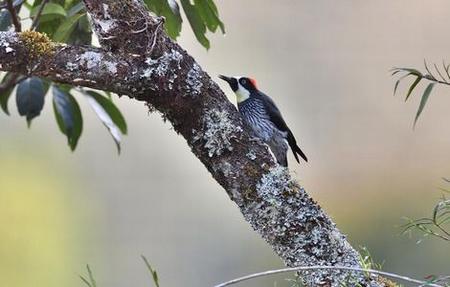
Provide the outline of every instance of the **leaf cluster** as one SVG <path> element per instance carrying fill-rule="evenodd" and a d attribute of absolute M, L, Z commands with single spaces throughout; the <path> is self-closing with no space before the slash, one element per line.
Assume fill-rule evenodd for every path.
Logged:
<path fill-rule="evenodd" d="M 181 6 L 199 43 L 209 50 L 211 44 L 206 36 L 207 31 L 215 33 L 219 28 L 224 35 L 225 31 L 224 25 L 219 16 L 218 10 L 213 0 L 180 0 Z M 180 34 L 183 20 L 181 15 L 180 6 L 176 0 L 144 0 L 149 9 L 159 16 L 163 16 L 165 19 L 165 28 L 168 35 L 175 40 Z"/>
<path fill-rule="evenodd" d="M 78 102 L 80 93 L 73 93 L 77 90 L 80 91 L 111 135 L 120 153 L 121 136 L 127 133 L 126 121 L 119 110 L 112 101 L 110 93 L 81 90 L 68 85 L 58 85 L 48 80 L 11 73 L 1 73 L 0 78 L 0 109 L 9 116 L 8 102 L 11 96 L 15 95 L 17 108 L 20 116 L 25 117 L 29 127 L 33 120 L 40 115 L 44 107 L 47 92 L 51 91 L 54 114 L 59 130 L 67 137 L 67 141 L 71 150 L 75 150 L 83 129 L 83 117 Z M 48 40 L 44 44 L 59 42 L 75 45 L 92 45 L 93 34 L 83 2 L 79 0 L 6 0 L 0 2 L 0 31 L 16 30 L 26 26 L 24 21 L 30 18 L 29 31 L 22 32 L 23 35 L 39 35 Z M 218 28 L 224 33 L 224 25 L 220 19 L 217 8 L 213 0 L 180 0 L 181 5 L 198 41 L 205 47 L 209 48 L 210 44 L 206 35 L 207 31 L 216 32 Z M 179 3 L 174 0 L 145 0 L 145 3 L 151 11 L 165 18 L 165 28 L 169 36 L 175 40 L 180 34 L 183 22 Z M 41 55 L 44 49 L 33 37 L 28 37 L 30 49 L 35 50 L 37 56 Z M 14 24 L 15 20 L 21 23 L 20 27 Z M 14 9 L 9 9 L 11 4 Z"/>
<path fill-rule="evenodd" d="M 414 128 L 416 124 L 426 105 L 434 87 L 437 84 L 450 85 L 450 65 L 443 62 L 441 67 L 435 64 L 433 65 L 434 71 L 430 69 L 426 61 L 424 61 L 425 72 L 422 72 L 416 69 L 410 68 L 393 68 L 391 71 L 393 76 L 398 75 L 400 76 L 396 82 L 394 88 L 394 97 L 396 93 L 400 83 L 408 78 L 412 78 L 413 80 L 410 84 L 405 98 L 405 102 L 407 101 L 416 89 L 420 82 L 424 81 L 428 81 L 426 88 L 423 90 L 420 103 L 414 119 Z"/>
<path fill-rule="evenodd" d="M 29 30 L 20 34 L 28 37 L 30 49 L 37 49 L 36 54 L 41 54 L 42 50 L 39 41 L 29 35 L 38 35 L 50 42 L 64 42 L 77 45 L 90 45 L 92 41 L 92 32 L 83 3 L 79 0 L 37 0 L 33 1 L 13 1 L 14 11 L 7 10 L 6 1 L 0 2 L 0 31 L 6 31 L 12 28 L 13 24 L 12 18 L 25 15 L 32 20 Z M 50 81 L 36 77 L 28 77 L 11 73 L 3 73 L 0 88 L 0 109 L 9 116 L 8 102 L 10 97 L 15 95 L 17 108 L 19 115 L 25 117 L 29 127 L 33 119 L 39 116 L 44 108 L 46 95 L 51 93 L 55 118 L 60 131 L 66 136 L 69 147 L 73 150 L 76 148 L 83 129 L 83 119 L 80 107 L 74 92 L 77 88 L 67 85 L 59 85 Z M 109 92 L 102 94 L 92 91 L 80 90 L 88 102 L 112 136 L 120 152 L 121 135 L 128 133 L 125 120 L 121 113 L 111 100 Z"/>
<path fill-rule="evenodd" d="M 81 275 L 79 276 L 83 282 L 84 282 L 87 287 L 97 287 L 97 284 L 92 271 L 89 265 L 86 266 L 86 267 L 88 275 L 87 277 Z M 146 267 L 150 273 L 151 276 L 155 287 L 160 287 L 159 282 L 158 274 L 156 270 L 152 268 L 152 267 L 148 260 L 145 256 L 141 255 L 141 257 L 143 260 Z"/>
<path fill-rule="evenodd" d="M 412 219 L 406 218 L 407 223 L 403 225 L 403 233 L 410 233 L 415 230 L 421 232 L 424 237 L 433 236 L 450 242 L 450 199 L 446 198 L 444 194 L 434 207 L 430 217 L 425 217 L 417 219 Z M 442 188 L 440 189 L 446 193 L 450 193 L 450 190 Z M 443 179 L 447 182 L 450 182 L 448 179 Z"/>

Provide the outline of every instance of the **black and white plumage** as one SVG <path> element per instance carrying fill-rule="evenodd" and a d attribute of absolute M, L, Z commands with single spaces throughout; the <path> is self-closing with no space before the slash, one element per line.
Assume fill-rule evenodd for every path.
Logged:
<path fill-rule="evenodd" d="M 288 144 L 293 152 L 295 159 L 299 162 L 299 155 L 307 162 L 307 158 L 297 144 L 296 139 L 284 120 L 279 110 L 272 99 L 257 89 L 256 82 L 252 79 L 245 77 L 236 78 L 220 75 L 219 77 L 227 82 L 235 93 L 237 98 L 238 108 L 246 124 L 252 128 L 258 138 L 262 140 L 269 146 L 277 161 L 280 165 L 287 166 L 287 156 Z"/>

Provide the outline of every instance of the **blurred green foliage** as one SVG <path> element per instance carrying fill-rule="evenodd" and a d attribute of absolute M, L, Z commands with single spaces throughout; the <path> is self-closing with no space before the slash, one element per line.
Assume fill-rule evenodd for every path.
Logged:
<path fill-rule="evenodd" d="M 54 178 L 55 174 L 50 167 L 46 167 L 46 163 L 33 158 L 28 158 L 15 154 L 1 154 L 0 169 L 0 275 L 2 286 L 36 286 L 57 287 L 70 285 L 72 270 L 76 269 L 72 260 L 77 257 L 77 251 L 75 247 L 80 242 L 74 242 L 70 235 L 76 234 L 79 227 L 72 216 L 75 211 L 70 209 L 67 196 L 68 187 L 61 178 Z"/>

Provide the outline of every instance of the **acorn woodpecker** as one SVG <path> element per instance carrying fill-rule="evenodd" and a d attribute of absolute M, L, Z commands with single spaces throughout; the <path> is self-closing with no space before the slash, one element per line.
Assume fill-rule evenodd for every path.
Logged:
<path fill-rule="evenodd" d="M 219 78 L 227 82 L 236 95 L 238 107 L 238 109 L 247 125 L 252 128 L 258 138 L 259 138 L 269 146 L 277 161 L 281 165 L 287 167 L 287 157 L 288 143 L 292 150 L 295 158 L 299 162 L 298 154 L 307 162 L 307 158 L 298 146 L 295 138 L 293 134 L 282 117 L 281 113 L 271 98 L 258 90 L 255 80 L 247 77 L 230 77 L 219 75 Z"/>

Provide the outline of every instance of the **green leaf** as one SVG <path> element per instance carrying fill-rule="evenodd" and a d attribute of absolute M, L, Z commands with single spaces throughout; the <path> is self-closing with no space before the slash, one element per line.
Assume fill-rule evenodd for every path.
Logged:
<path fill-rule="evenodd" d="M 0 94 L 0 106 L 2 110 L 3 110 L 5 114 L 9 115 L 8 105 L 8 101 L 15 87 L 16 86 L 14 86 L 10 88 L 6 90 L 5 90 L 1 93 Z M 6 82 L 12 75 L 11 73 L 7 73 L 2 80 L 2 84 Z"/>
<path fill-rule="evenodd" d="M 195 35 L 197 39 L 206 49 L 210 49 L 210 43 L 206 36 L 205 37 L 206 31 L 206 26 L 198 12 L 196 8 L 190 2 L 190 0 L 181 0 L 181 3 L 183 8 L 192 28 Z"/>
<path fill-rule="evenodd" d="M 59 128 L 63 134 L 67 135 L 68 143 L 72 151 L 76 148 L 77 144 L 82 132 L 83 127 L 83 123 L 81 111 L 79 106 L 74 97 L 70 94 L 62 90 L 55 86 L 53 86 L 53 106 L 55 115 Z"/>
<path fill-rule="evenodd" d="M 53 36 L 53 40 L 61 42 L 63 42 L 69 37 L 71 33 L 75 28 L 78 22 L 78 20 L 85 14 L 77 14 L 73 16 L 65 19 L 61 25 L 60 25 L 56 31 Z"/>
<path fill-rule="evenodd" d="M 2 10 L 0 13 L 0 31 L 6 31 L 8 30 L 11 25 L 12 27 L 12 21 L 11 16 L 8 10 Z"/>
<path fill-rule="evenodd" d="M 41 14 L 42 16 L 47 15 L 56 15 L 60 17 L 66 17 L 67 14 L 65 10 L 61 5 L 55 3 L 51 3 L 51 2 L 46 4 Z M 30 17 L 34 18 L 37 14 L 41 6 L 42 5 L 40 5 L 33 8 L 30 13 Z"/>
<path fill-rule="evenodd" d="M 217 8 L 212 0 L 194 0 L 195 6 L 198 12 L 206 25 L 211 32 L 216 32 L 216 31 L 219 26 L 223 34 L 225 31 L 223 22 L 219 19 Z"/>
<path fill-rule="evenodd" d="M 96 287 L 97 285 L 92 272 L 89 265 L 87 265 L 88 276 L 89 280 L 80 275 L 79 277 L 80 277 L 85 284 L 89 287 Z"/>
<path fill-rule="evenodd" d="M 179 35 L 181 31 L 182 24 L 182 20 L 177 2 L 173 0 L 144 0 L 150 10 L 159 16 L 165 16 L 165 28 L 167 33 L 171 38 L 175 40 Z"/>
<path fill-rule="evenodd" d="M 40 115 L 44 105 L 44 98 L 46 93 L 44 85 L 41 79 L 36 77 L 32 77 L 26 79 L 19 84 L 17 89 L 16 98 L 16 102 L 19 114 L 26 117 L 29 126 L 32 119 Z"/>
<path fill-rule="evenodd" d="M 410 87 L 406 96 L 405 101 L 406 102 L 410 96 L 414 89 L 418 84 L 421 80 L 422 79 L 421 77 L 417 77 L 416 79 Z"/>
<path fill-rule="evenodd" d="M 110 99 L 99 94 L 93 91 L 86 91 L 85 94 L 87 98 L 89 103 L 107 129 L 108 129 L 116 144 L 119 152 L 120 153 L 121 134 L 127 134 L 127 125 L 125 120 L 123 116 L 119 110 Z"/>
<path fill-rule="evenodd" d="M 69 17 L 73 16 L 78 13 L 83 11 L 84 13 L 85 7 L 85 6 L 83 2 L 79 2 L 73 6 L 68 10 L 67 15 Z"/>
<path fill-rule="evenodd" d="M 421 101 L 419 105 L 419 107 L 415 117 L 414 124 L 414 128 L 416 124 L 416 123 L 424 108 L 430 95 L 432 90 L 434 86 L 434 83 L 430 83 L 425 90 L 422 96 Z"/>
<path fill-rule="evenodd" d="M 76 45 L 90 45 L 92 42 L 92 29 L 86 14 L 84 14 L 76 23 L 74 28 L 66 42 L 69 44 Z"/>
<path fill-rule="evenodd" d="M 143 260 L 145 264 L 151 275 L 156 287 L 160 287 L 159 284 L 159 280 L 157 272 L 151 266 L 149 262 L 145 256 L 141 255 L 141 257 Z"/>
<path fill-rule="evenodd" d="M 405 75 L 404 75 L 397 80 L 394 87 L 393 95 L 395 96 L 396 92 L 401 81 L 405 78 L 413 74 L 409 73 Z"/>
<path fill-rule="evenodd" d="M 423 76 L 421 72 L 419 70 L 410 68 L 394 68 L 394 70 L 399 70 L 403 72 L 408 72 L 413 75 L 417 76 L 421 76 L 421 77 Z"/>

